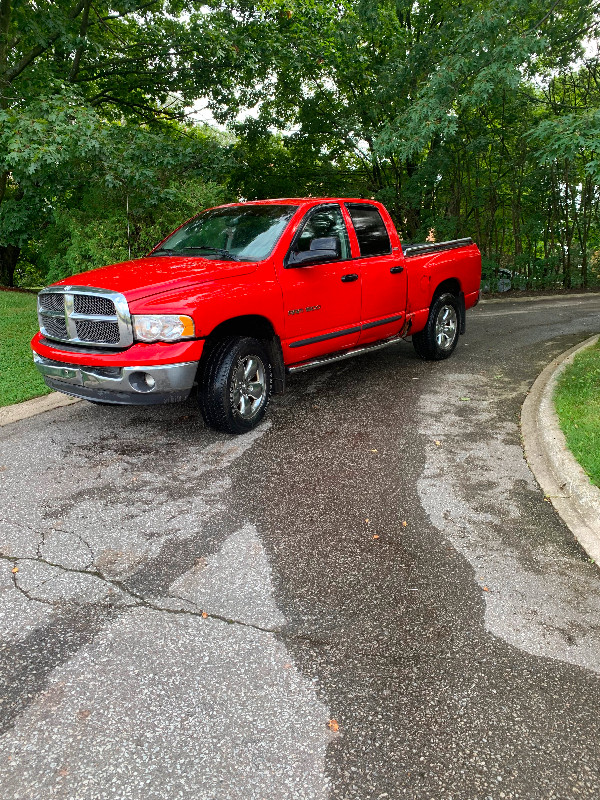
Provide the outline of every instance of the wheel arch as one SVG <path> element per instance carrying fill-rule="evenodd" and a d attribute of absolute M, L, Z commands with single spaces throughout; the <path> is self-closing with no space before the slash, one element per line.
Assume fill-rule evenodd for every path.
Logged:
<path fill-rule="evenodd" d="M 246 336 L 258 339 L 263 341 L 268 350 L 271 362 L 273 374 L 273 393 L 280 394 L 285 390 L 285 379 L 286 375 L 281 344 L 280 340 L 271 321 L 266 316 L 249 314 L 230 318 L 217 325 L 206 338 L 199 369 L 199 375 L 201 376 L 208 357 L 218 343 L 226 338 L 236 336 Z"/>
<path fill-rule="evenodd" d="M 459 330 L 460 334 L 465 334 L 466 318 L 465 299 L 460 282 L 458 278 L 447 278 L 437 285 L 433 293 L 430 306 L 434 303 L 437 298 L 443 294 L 448 293 L 452 294 L 457 297 L 459 304 L 459 312 L 460 316 L 459 323 Z"/>

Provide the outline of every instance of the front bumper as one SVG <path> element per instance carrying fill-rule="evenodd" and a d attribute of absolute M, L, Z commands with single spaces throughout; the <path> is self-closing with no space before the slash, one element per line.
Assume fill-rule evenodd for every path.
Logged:
<path fill-rule="evenodd" d="M 103 403 L 145 405 L 178 402 L 187 398 L 195 381 L 198 368 L 198 361 L 150 366 L 85 366 L 78 364 L 60 362 L 43 356 L 34 351 L 34 361 L 49 388 L 77 397 Z"/>

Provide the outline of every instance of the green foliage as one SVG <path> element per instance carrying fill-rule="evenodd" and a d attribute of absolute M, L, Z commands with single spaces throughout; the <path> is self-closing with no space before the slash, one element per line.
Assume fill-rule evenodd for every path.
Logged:
<path fill-rule="evenodd" d="M 0 7 L 0 284 L 13 281 L 16 259 L 23 248 L 32 251 L 31 240 L 62 215 L 57 209 L 68 207 L 69 198 L 91 182 L 112 190 L 122 187 L 127 193 L 145 190 L 156 206 L 168 202 L 166 173 L 195 181 L 208 165 L 205 183 L 215 183 L 213 164 L 203 163 L 224 148 L 215 139 L 171 122 L 183 118 L 183 106 L 218 84 L 221 91 L 234 91 L 239 49 L 235 41 L 242 36 L 242 26 L 232 11 L 220 5 L 212 9 L 195 0 L 71 0 L 51 0 L 43 8 L 16 0 L 2 0 Z M 158 181 L 158 192 L 149 190 Z"/>
<path fill-rule="evenodd" d="M 504 268 L 514 275 L 513 284 L 528 288 L 597 284 L 600 246 L 600 106 L 598 58 L 583 59 L 583 39 L 593 40 L 598 28 L 597 0 L 568 0 L 549 6 L 541 0 L 426 0 L 417 4 L 409 0 L 209 0 L 51 0 L 42 16 L 22 0 L 2 0 L 0 7 L 0 283 L 12 281 L 17 256 L 19 280 L 51 279 L 93 265 L 139 254 L 200 206 L 227 199 L 301 195 L 353 195 L 378 198 L 388 206 L 405 241 L 420 241 L 432 232 L 438 240 L 471 235 L 483 250 L 491 283 Z M 219 121 L 228 123 L 235 136 L 217 136 L 184 123 L 183 107 L 204 96 Z"/>
<path fill-rule="evenodd" d="M 365 189 L 355 160 L 347 156 L 334 161 L 321 153 L 307 137 L 290 136 L 285 138 L 280 135 L 270 133 L 253 119 L 235 127 L 239 137 L 231 152 L 231 169 L 229 175 L 229 185 L 234 195 L 250 200 L 283 197 L 354 195 L 361 194 Z"/>
<path fill-rule="evenodd" d="M 230 199 L 219 180 L 227 165 L 227 140 L 204 128 L 170 123 L 151 130 L 144 125 L 105 121 L 94 111 L 77 104 L 77 97 L 72 95 L 69 100 L 62 96 L 41 99 L 31 104 L 24 113 L 0 112 L 0 145 L 4 146 L 4 161 L 10 172 L 8 190 L 0 213 L 0 244 L 17 244 L 36 268 L 31 276 L 37 282 L 39 274 L 48 282 L 78 272 L 127 258 L 131 247 L 132 256 L 142 255 L 184 219 L 205 207 Z"/>
<path fill-rule="evenodd" d="M 557 10 L 538 0 L 471 0 L 461 4 L 432 0 L 417 4 L 404 0 L 345 0 L 335 4 L 306 0 L 269 0 L 260 5 L 254 21 L 270 46 L 270 72 L 260 85 L 262 95 L 257 119 L 242 136 L 242 148 L 259 130 L 293 130 L 281 143 L 283 149 L 298 141 L 314 163 L 353 170 L 356 193 L 385 201 L 404 239 L 421 240 L 433 229 L 437 240 L 472 234 L 489 260 L 518 274 L 517 284 L 529 288 L 562 282 L 566 286 L 591 283 L 595 278 L 588 266 L 599 226 L 596 153 L 598 101 L 595 59 L 572 66 L 582 55 L 582 37 L 593 35 L 599 23 L 596 3 L 568 0 Z M 238 111 L 239 102 L 222 109 L 223 117 Z M 241 93 L 249 105 L 258 98 Z M 336 186 L 345 183 L 333 169 Z"/>
<path fill-rule="evenodd" d="M 594 484 L 600 487 L 600 344 L 587 349 L 576 356 L 573 363 L 565 369 L 557 387 L 554 400 L 561 427 L 565 435 L 569 447 Z"/>
<path fill-rule="evenodd" d="M 230 199 L 221 185 L 207 182 L 199 178 L 188 177 L 183 184 L 177 179 L 170 181 L 162 190 L 155 186 L 151 197 L 139 187 L 127 195 L 123 187 L 104 188 L 98 183 L 88 185 L 66 202 L 54 209 L 52 222 L 34 245 L 38 269 L 48 283 L 107 264 L 128 260 L 130 256 L 134 258 L 144 255 L 177 226 L 203 208 L 218 204 Z"/>

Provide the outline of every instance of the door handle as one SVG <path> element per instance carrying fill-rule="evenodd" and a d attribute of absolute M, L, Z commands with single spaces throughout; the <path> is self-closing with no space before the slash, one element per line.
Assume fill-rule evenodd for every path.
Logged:
<path fill-rule="evenodd" d="M 399 265 L 390 268 L 390 273 L 395 274 L 402 273 L 404 269 L 404 267 Z"/>
<path fill-rule="evenodd" d="M 352 274 L 343 274 L 341 278 L 342 282 L 353 282 L 357 280 L 358 280 L 358 274 L 350 273 Z"/>

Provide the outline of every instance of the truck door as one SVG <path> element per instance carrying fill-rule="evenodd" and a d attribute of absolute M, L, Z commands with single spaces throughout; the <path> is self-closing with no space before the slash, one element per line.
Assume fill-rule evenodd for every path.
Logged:
<path fill-rule="evenodd" d="M 295 236 L 283 264 L 278 271 L 278 278 L 282 289 L 285 319 L 285 338 L 282 343 L 285 363 L 301 362 L 323 354 L 352 347 L 358 340 L 360 331 L 361 287 L 360 267 L 357 261 L 352 259 L 350 243 L 346 226 L 339 204 L 329 203 L 320 205 L 308 211 Z"/>
<path fill-rule="evenodd" d="M 350 215 L 357 238 L 360 251 L 359 263 L 362 277 L 362 301 L 361 316 L 362 332 L 360 338 L 361 344 L 383 339 L 396 334 L 401 328 L 405 319 L 407 295 L 407 277 L 402 254 L 400 248 L 393 248 L 385 222 L 376 206 L 366 203 L 345 203 L 346 207 Z"/>

